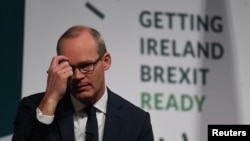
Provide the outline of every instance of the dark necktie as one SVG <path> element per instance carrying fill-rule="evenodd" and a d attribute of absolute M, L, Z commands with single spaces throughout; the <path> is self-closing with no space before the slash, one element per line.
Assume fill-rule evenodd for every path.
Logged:
<path fill-rule="evenodd" d="M 91 106 L 86 107 L 86 110 L 85 108 L 88 117 L 86 127 L 86 141 L 98 141 L 99 136 L 98 135 L 98 127 L 96 115 L 96 108 L 91 105 Z"/>

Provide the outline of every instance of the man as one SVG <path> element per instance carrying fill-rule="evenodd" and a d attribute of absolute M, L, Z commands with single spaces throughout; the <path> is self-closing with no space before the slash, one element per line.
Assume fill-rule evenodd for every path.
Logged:
<path fill-rule="evenodd" d="M 59 39 L 57 43 L 57 55 L 52 60 L 48 72 L 47 87 L 45 92 L 36 94 L 23 98 L 20 104 L 14 123 L 14 133 L 12 141 L 87 141 L 88 137 L 101 141 L 153 141 L 154 139 L 149 113 L 142 110 L 116 94 L 109 89 L 105 83 L 105 71 L 109 69 L 111 65 L 111 55 L 107 52 L 104 40 L 99 32 L 92 28 L 80 25 L 76 25 L 68 29 Z M 95 131 L 90 131 L 93 126 L 89 126 L 90 120 L 95 121 L 97 117 L 97 123 Z M 86 107 L 93 107 L 95 116 L 89 118 L 90 113 L 87 113 Z"/>

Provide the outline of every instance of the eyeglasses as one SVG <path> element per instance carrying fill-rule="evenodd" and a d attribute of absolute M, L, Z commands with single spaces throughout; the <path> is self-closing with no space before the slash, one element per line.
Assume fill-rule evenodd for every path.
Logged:
<path fill-rule="evenodd" d="M 84 74 L 91 73 L 93 72 L 97 63 L 101 60 L 102 56 L 100 56 L 96 59 L 97 60 L 91 63 L 85 64 L 84 64 L 74 67 L 72 65 L 73 71 L 77 68 L 80 72 Z"/>

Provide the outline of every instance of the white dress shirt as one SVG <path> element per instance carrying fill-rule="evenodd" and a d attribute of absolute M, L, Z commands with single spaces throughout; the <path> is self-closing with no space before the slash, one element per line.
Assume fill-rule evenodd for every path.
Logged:
<path fill-rule="evenodd" d="M 86 106 L 86 105 L 77 100 L 74 96 L 70 95 L 71 97 L 72 103 L 75 111 L 73 117 L 74 121 L 74 125 L 75 141 L 85 141 L 85 129 L 87 121 L 87 115 L 85 111 L 83 110 Z M 98 125 L 98 129 L 99 141 L 100 141 L 103 139 L 104 127 L 106 114 L 107 102 L 108 97 L 107 94 L 107 90 L 106 88 L 103 96 L 102 96 L 100 100 L 95 103 L 94 106 L 97 110 L 96 116 L 97 116 Z M 43 115 L 39 108 L 37 108 L 37 119 L 42 123 L 46 124 L 50 124 L 52 123 L 54 119 L 54 114 L 53 116 Z"/>

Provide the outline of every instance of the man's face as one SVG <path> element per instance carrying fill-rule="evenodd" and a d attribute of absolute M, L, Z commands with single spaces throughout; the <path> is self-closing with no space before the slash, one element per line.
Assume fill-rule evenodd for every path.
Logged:
<path fill-rule="evenodd" d="M 68 84 L 72 94 L 79 100 L 87 104 L 92 104 L 99 100 L 102 95 L 103 95 L 105 88 L 105 86 L 104 71 L 108 69 L 110 65 L 110 56 L 107 52 L 104 56 L 99 56 L 98 52 L 98 48 L 97 45 L 91 35 L 87 32 L 85 32 L 85 33 L 76 38 L 62 40 L 60 45 L 61 47 L 61 54 L 69 58 L 69 64 L 74 68 L 73 71 L 73 76 L 68 80 Z M 84 73 L 80 71 L 77 67 L 88 66 L 94 63 L 95 62 L 94 66 L 94 70 L 87 73 Z M 100 58 L 99 60 L 97 59 Z"/>

